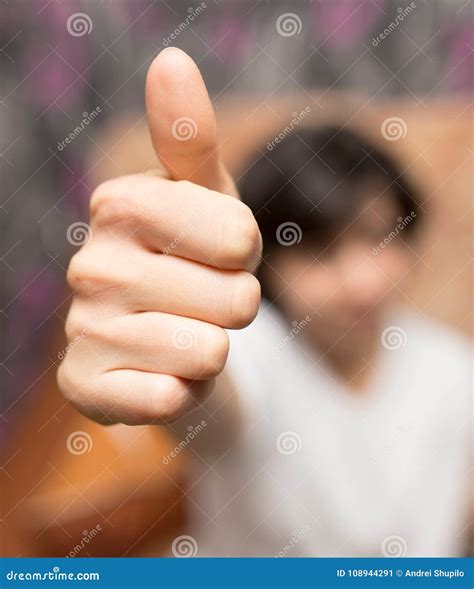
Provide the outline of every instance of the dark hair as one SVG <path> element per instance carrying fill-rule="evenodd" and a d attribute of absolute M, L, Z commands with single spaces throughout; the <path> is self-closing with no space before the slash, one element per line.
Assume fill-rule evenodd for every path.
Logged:
<path fill-rule="evenodd" d="M 333 241 L 338 234 L 353 221 L 360 211 L 362 200 L 369 186 L 381 187 L 381 197 L 396 199 L 399 216 L 404 218 L 411 214 L 411 222 L 406 225 L 404 236 L 413 232 L 421 217 L 416 189 L 388 154 L 370 143 L 354 131 L 334 126 L 322 128 L 302 128 L 292 132 L 278 142 L 268 143 L 242 178 L 240 188 L 242 199 L 252 210 L 258 222 L 263 238 L 264 256 L 282 243 L 281 231 L 285 228 L 297 225 L 304 242 L 325 246 Z"/>

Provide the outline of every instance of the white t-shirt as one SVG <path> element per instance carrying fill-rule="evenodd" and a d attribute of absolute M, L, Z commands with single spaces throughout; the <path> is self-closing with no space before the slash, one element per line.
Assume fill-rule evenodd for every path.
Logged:
<path fill-rule="evenodd" d="M 189 534 L 196 540 L 199 556 L 460 556 L 465 548 L 469 509 L 472 413 L 472 357 L 469 343 L 451 330 L 421 316 L 403 310 L 391 317 L 384 335 L 375 376 L 369 390 L 360 395 L 351 392 L 306 345 L 301 332 L 305 325 L 289 325 L 266 303 L 253 324 L 244 330 L 230 332 L 231 346 L 227 369 L 237 386 L 244 426 L 237 442 L 207 465 L 203 462 L 190 491 L 192 514 Z"/>

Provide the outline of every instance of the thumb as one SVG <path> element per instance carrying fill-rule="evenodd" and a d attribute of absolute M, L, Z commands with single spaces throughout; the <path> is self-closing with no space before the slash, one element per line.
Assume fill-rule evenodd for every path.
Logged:
<path fill-rule="evenodd" d="M 148 70 L 145 93 L 148 122 L 154 149 L 160 161 L 173 180 L 188 180 L 205 187 L 236 196 L 238 195 L 235 185 L 223 165 L 218 155 L 216 124 L 214 111 L 202 77 L 196 64 L 187 54 L 176 48 L 166 48 L 156 57 Z"/>

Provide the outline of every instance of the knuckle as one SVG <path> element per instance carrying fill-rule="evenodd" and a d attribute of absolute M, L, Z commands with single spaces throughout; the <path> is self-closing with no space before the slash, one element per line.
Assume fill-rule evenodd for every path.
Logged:
<path fill-rule="evenodd" d="M 155 402 L 151 403 L 148 412 L 149 416 L 154 420 L 158 414 L 160 420 L 167 422 L 172 422 L 183 416 L 189 409 L 192 404 L 190 394 L 188 388 L 177 384 L 169 384 L 163 387 L 158 393 L 160 399 L 158 409 Z"/>
<path fill-rule="evenodd" d="M 186 384 L 176 377 L 165 374 L 155 375 L 155 383 L 147 390 L 147 394 L 134 395 L 132 391 L 122 387 L 112 386 L 110 382 L 104 386 L 112 394 L 107 396 L 112 398 L 112 408 L 105 402 L 98 401 L 97 404 L 102 406 L 102 417 L 95 416 L 96 420 L 104 420 L 104 415 L 110 420 L 128 425 L 161 424 L 172 422 L 183 416 L 186 412 L 194 406 L 194 401 L 190 393 L 190 384 Z"/>
<path fill-rule="evenodd" d="M 124 177 L 119 179 L 109 180 L 103 183 L 93 192 L 90 202 L 90 215 L 97 225 L 102 226 L 111 226 L 124 223 L 128 224 L 137 218 L 138 212 L 138 208 L 136 203 L 132 196 L 130 184 Z"/>
<path fill-rule="evenodd" d="M 108 204 L 116 195 L 117 190 L 116 185 L 116 180 L 108 180 L 103 182 L 96 187 L 92 194 L 90 199 L 89 208 L 91 215 L 96 215 L 100 209 L 108 205 Z"/>
<path fill-rule="evenodd" d="M 106 410 L 106 404 L 96 385 L 91 383 L 89 379 L 76 379 L 77 372 L 67 355 L 57 370 L 56 378 L 58 385 L 62 394 L 66 401 L 70 402 L 81 414 L 99 423 L 108 424 L 114 423 L 118 420 Z"/>
<path fill-rule="evenodd" d="M 68 342 L 76 341 L 79 338 L 89 333 L 89 329 L 86 324 L 76 311 L 71 307 L 66 320 L 65 327 L 65 331 Z"/>
<path fill-rule="evenodd" d="M 122 282 L 120 278 L 114 274 L 118 269 L 114 270 L 112 265 L 103 260 L 101 255 L 90 246 L 86 246 L 71 258 L 67 274 L 67 282 L 72 291 L 77 294 L 84 296 L 94 297 L 107 291 L 116 290 L 122 288 Z"/>
<path fill-rule="evenodd" d="M 209 326 L 211 328 L 204 338 L 201 347 L 201 356 L 199 366 L 199 374 L 198 379 L 207 379 L 216 376 L 221 373 L 224 368 L 227 358 L 229 350 L 229 339 L 227 334 L 224 329 L 214 326 Z"/>
<path fill-rule="evenodd" d="M 70 390 L 69 381 L 69 376 L 67 372 L 65 359 L 59 366 L 56 373 L 56 380 L 60 390 L 64 397 L 69 400 L 68 398 L 68 394 Z"/>
<path fill-rule="evenodd" d="M 65 324 L 65 331 L 69 344 L 77 345 L 83 340 L 96 337 L 97 328 L 109 318 L 110 314 L 108 311 L 94 305 L 84 304 L 76 299 L 74 299 L 67 316 Z"/>
<path fill-rule="evenodd" d="M 222 240 L 222 250 L 226 259 L 231 266 L 237 268 L 247 268 L 253 265 L 259 259 L 261 248 L 261 238 L 259 229 L 256 221 L 250 208 L 239 201 L 235 200 L 234 209 L 224 224 Z"/>
<path fill-rule="evenodd" d="M 69 286 L 73 291 L 79 290 L 82 283 L 82 279 L 86 269 L 86 265 L 83 259 L 84 257 L 83 250 L 81 250 L 73 256 L 70 261 L 68 267 L 66 279 Z"/>
<path fill-rule="evenodd" d="M 230 323 L 229 327 L 239 329 L 247 326 L 254 320 L 259 308 L 261 295 L 261 290 L 259 281 L 251 274 L 247 272 L 241 272 L 236 279 L 234 288 L 230 303 Z"/>
<path fill-rule="evenodd" d="M 57 382 L 64 398 L 75 405 L 80 404 L 82 397 L 87 396 L 81 383 L 77 382 L 75 377 L 73 376 L 74 372 L 73 368 L 71 365 L 71 361 L 67 355 L 59 366 L 56 376 Z"/>

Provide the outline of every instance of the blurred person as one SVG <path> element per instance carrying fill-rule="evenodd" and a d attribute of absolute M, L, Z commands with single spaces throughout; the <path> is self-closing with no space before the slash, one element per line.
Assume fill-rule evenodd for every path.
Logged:
<path fill-rule="evenodd" d="M 286 137 L 248 169 L 240 187 L 244 204 L 238 201 L 238 190 L 218 158 L 213 111 L 204 84 L 193 61 L 177 49 L 163 50 L 149 69 L 146 91 L 149 126 L 155 151 L 164 170 L 109 180 L 97 188 L 91 199 L 91 239 L 72 260 L 67 277 L 75 295 L 65 328 L 71 345 L 57 376 L 64 394 L 88 417 L 104 423 L 166 423 L 197 458 L 188 497 L 192 510 L 188 541 L 200 556 L 449 556 L 463 554 L 469 511 L 470 348 L 458 334 L 397 306 L 397 287 L 414 262 L 410 242 L 418 230 L 422 215 L 415 187 L 387 156 L 350 130 L 333 128 L 301 130 Z M 175 122 L 184 118 L 197 130 L 185 141 L 173 131 Z M 260 304 L 260 285 L 252 272 L 256 272 L 267 300 Z"/>

